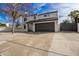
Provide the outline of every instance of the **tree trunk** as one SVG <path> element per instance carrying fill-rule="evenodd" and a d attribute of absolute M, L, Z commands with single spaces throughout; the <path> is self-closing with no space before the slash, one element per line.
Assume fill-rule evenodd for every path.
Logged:
<path fill-rule="evenodd" d="M 76 16 L 75 18 L 75 22 L 77 25 L 78 21 L 78 18 Z"/>
<path fill-rule="evenodd" d="M 16 32 L 15 31 L 15 21 L 13 21 L 12 29 L 12 33 Z"/>

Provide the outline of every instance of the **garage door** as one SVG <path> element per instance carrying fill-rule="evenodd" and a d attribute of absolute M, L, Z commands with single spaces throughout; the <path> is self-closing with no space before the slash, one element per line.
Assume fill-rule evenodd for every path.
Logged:
<path fill-rule="evenodd" d="M 49 22 L 51 23 L 43 23 L 35 24 L 35 31 L 38 32 L 42 31 L 43 32 L 54 32 L 55 31 L 55 27 L 54 22 Z"/>

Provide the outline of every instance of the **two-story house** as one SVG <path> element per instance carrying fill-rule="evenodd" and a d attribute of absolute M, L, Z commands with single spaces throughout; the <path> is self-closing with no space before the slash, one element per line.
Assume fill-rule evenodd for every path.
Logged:
<path fill-rule="evenodd" d="M 59 30 L 58 17 L 58 12 L 56 11 L 52 11 L 54 12 L 49 12 L 41 14 L 36 14 L 28 16 L 25 18 L 24 19 L 25 23 L 26 21 L 26 25 L 24 25 L 24 27 L 28 33 L 29 31 L 36 32 L 46 32 L 44 31 L 49 32 L 58 32 Z"/>

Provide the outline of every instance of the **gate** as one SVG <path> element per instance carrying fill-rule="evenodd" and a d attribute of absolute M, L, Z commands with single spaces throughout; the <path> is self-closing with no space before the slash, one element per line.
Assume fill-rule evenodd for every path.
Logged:
<path fill-rule="evenodd" d="M 77 31 L 77 24 L 75 23 L 61 23 L 60 26 L 60 31 Z"/>

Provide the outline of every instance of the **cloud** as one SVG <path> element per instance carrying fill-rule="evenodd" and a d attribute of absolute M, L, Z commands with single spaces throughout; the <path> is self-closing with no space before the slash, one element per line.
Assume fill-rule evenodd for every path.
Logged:
<path fill-rule="evenodd" d="M 61 21 L 65 20 L 68 16 L 69 13 L 73 10 L 79 10 L 79 3 L 30 3 L 31 5 L 30 4 L 28 8 L 31 12 L 32 13 L 41 13 L 53 11 L 57 10 L 59 15 L 59 20 Z M 8 19 L 7 16 L 6 19 Z M 27 7 L 26 6 L 26 8 L 27 8 Z M 33 8 L 35 9 L 32 9 Z"/>
<path fill-rule="evenodd" d="M 69 4 L 65 3 L 63 4 L 58 4 L 60 5 L 56 6 L 57 9 L 58 6 L 59 16 L 60 16 L 59 20 L 62 21 L 68 18 L 68 14 L 72 11 L 75 10 L 79 10 L 79 4 L 73 3 L 67 3 Z"/>

